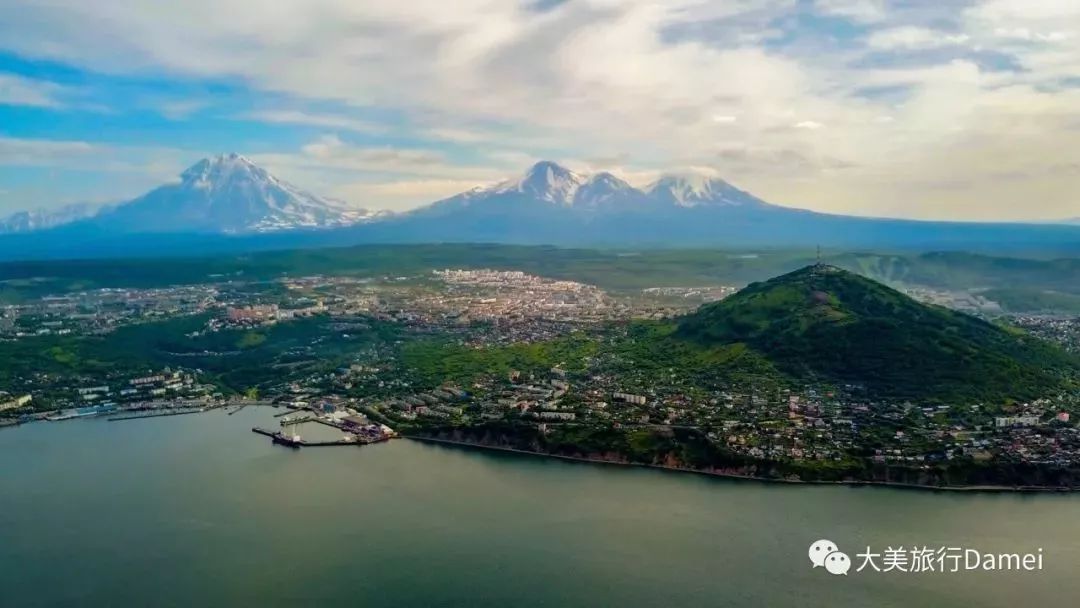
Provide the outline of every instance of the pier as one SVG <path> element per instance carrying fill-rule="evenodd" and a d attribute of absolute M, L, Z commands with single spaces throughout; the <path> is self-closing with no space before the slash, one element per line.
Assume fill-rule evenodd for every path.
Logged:
<path fill-rule="evenodd" d="M 319 441 L 309 441 L 287 435 L 282 431 L 274 431 L 258 427 L 255 427 L 251 429 L 255 433 L 270 437 L 274 442 L 291 447 L 322 447 L 352 445 L 365 445 L 366 443 L 360 441 L 354 436 L 347 436 L 339 440 Z"/>
<path fill-rule="evenodd" d="M 142 411 L 114 416 L 107 419 L 109 421 L 119 421 L 172 416 L 202 413 L 209 410 L 206 408 L 179 408 L 165 411 Z"/>

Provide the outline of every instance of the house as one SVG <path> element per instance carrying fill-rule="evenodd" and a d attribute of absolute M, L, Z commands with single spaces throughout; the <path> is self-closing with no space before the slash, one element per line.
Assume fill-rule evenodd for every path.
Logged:
<path fill-rule="evenodd" d="M 0 411 L 12 410 L 20 408 L 28 404 L 32 401 L 31 395 L 27 394 L 4 402 L 0 402 Z"/>
<path fill-rule="evenodd" d="M 369 421 L 367 417 L 362 415 L 345 416 L 341 421 L 343 426 L 347 429 L 352 430 L 358 430 L 369 425 Z"/>

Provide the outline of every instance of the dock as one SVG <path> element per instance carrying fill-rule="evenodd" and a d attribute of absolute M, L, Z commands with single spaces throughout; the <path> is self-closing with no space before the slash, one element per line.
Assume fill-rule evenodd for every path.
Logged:
<path fill-rule="evenodd" d="M 141 411 L 128 414 L 123 414 L 111 417 L 106 420 L 111 421 L 119 421 L 172 416 L 202 413 L 209 410 L 205 408 L 179 408 L 177 409 L 162 411 Z"/>
<path fill-rule="evenodd" d="M 296 448 L 303 447 L 322 447 L 352 445 L 365 445 L 352 436 L 338 440 L 322 441 L 310 441 L 294 438 L 287 435 L 282 431 L 274 431 L 258 427 L 255 427 L 251 429 L 255 433 L 270 437 L 276 443 Z"/>

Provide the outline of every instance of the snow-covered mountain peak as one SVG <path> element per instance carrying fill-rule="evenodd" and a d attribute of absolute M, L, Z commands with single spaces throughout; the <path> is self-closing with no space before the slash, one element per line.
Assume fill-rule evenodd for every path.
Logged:
<path fill-rule="evenodd" d="M 588 177 L 575 193 L 574 204 L 579 205 L 594 206 L 619 197 L 634 196 L 640 196 L 642 193 L 628 183 L 608 172 L 600 172 Z"/>
<path fill-rule="evenodd" d="M 555 163 L 550 161 L 541 161 L 532 166 L 520 179 L 506 181 L 496 185 L 491 191 L 498 193 L 517 192 L 529 195 L 538 199 L 558 204 L 569 205 L 573 203 L 575 194 L 580 187 L 587 181 L 585 177 Z"/>
<path fill-rule="evenodd" d="M 618 190 L 628 190 L 634 188 L 628 183 L 609 172 L 599 172 L 589 177 L 587 181 L 588 184 L 596 185 Z"/>
<path fill-rule="evenodd" d="M 183 172 L 179 183 L 164 186 L 98 217 L 99 222 L 112 224 L 124 230 L 184 230 L 228 233 L 275 231 L 297 228 L 318 228 L 348 225 L 372 219 L 375 214 L 335 200 L 319 197 L 278 179 L 246 157 L 233 153 L 202 159 Z"/>
<path fill-rule="evenodd" d="M 30 232 L 52 228 L 60 226 L 92 217 L 106 207 L 98 204 L 78 203 L 50 209 L 36 209 L 16 212 L 6 217 L 0 219 L 0 234 Z"/>
<path fill-rule="evenodd" d="M 656 181 L 646 187 L 646 193 L 656 199 L 682 207 L 692 207 L 704 205 L 742 206 L 764 204 L 759 199 L 733 186 L 724 180 L 697 173 L 671 174 L 662 176 Z"/>
<path fill-rule="evenodd" d="M 244 156 L 233 153 L 204 158 L 190 167 L 181 174 L 181 179 L 183 183 L 196 187 L 210 187 L 219 186 L 235 180 L 250 180 L 277 183 L 276 179 L 263 169 Z"/>

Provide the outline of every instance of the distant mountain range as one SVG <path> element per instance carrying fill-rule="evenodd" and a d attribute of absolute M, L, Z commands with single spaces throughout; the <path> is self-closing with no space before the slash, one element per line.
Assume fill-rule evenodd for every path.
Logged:
<path fill-rule="evenodd" d="M 375 212 L 311 194 L 280 180 L 242 156 L 231 154 L 201 160 L 183 173 L 177 183 L 165 185 L 131 201 L 96 210 L 88 208 L 66 209 L 54 214 L 14 214 L 0 224 L 0 258 L 62 257 L 157 254 L 378 243 L 467 242 L 606 246 L 797 247 L 811 246 L 928 249 L 1032 249 L 1080 252 L 1080 226 L 933 222 L 831 215 L 771 204 L 720 179 L 694 175 L 665 175 L 640 190 L 609 173 L 579 174 L 547 160 L 535 164 L 519 177 L 465 192 L 405 213 Z"/>
<path fill-rule="evenodd" d="M 0 219 L 0 234 L 5 234 L 43 230 L 56 227 L 95 216 L 104 206 L 85 203 L 68 204 L 55 209 L 40 209 L 17 212 Z"/>
<path fill-rule="evenodd" d="M 319 197 L 278 179 L 243 156 L 231 154 L 201 160 L 182 173 L 178 183 L 164 185 L 134 200 L 108 207 L 94 208 L 86 205 L 65 207 L 53 212 L 21 212 L 0 221 L 0 232 L 22 232 L 44 230 L 77 223 L 86 228 L 102 232 L 122 234 L 167 232 L 172 233 L 253 233 L 300 229 L 341 227 L 369 221 L 380 215 L 333 199 Z"/>
<path fill-rule="evenodd" d="M 483 242 L 588 246 L 804 247 L 811 246 L 963 250 L 967 249 L 996 250 L 1043 248 L 1055 250 L 1080 251 L 1080 230 L 1070 226 L 1028 224 L 937 222 L 833 215 L 771 204 L 723 180 L 699 175 L 665 175 L 640 190 L 610 174 L 581 175 L 546 160 L 533 166 L 521 177 L 463 193 L 410 212 L 393 216 L 354 232 L 360 242 Z"/>

